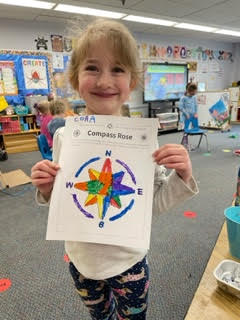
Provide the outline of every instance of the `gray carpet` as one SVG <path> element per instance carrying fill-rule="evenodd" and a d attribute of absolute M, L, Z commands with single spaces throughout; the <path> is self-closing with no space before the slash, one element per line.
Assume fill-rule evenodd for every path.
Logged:
<path fill-rule="evenodd" d="M 240 144 L 240 138 L 236 139 L 229 138 L 229 133 L 221 133 L 217 131 L 208 135 L 212 152 L 210 156 L 204 156 L 206 142 L 202 141 L 202 150 L 190 153 L 193 164 L 195 178 L 199 182 L 200 192 L 199 196 L 185 203 L 179 207 L 163 215 L 153 217 L 151 249 L 149 256 L 151 272 L 150 302 L 147 320 L 180 320 L 184 318 L 216 241 L 224 219 L 223 212 L 226 207 L 230 205 L 235 188 L 237 171 L 240 163 L 239 158 L 230 153 L 221 152 L 223 148 L 233 149 Z M 69 276 L 67 264 L 63 259 L 64 253 L 63 243 L 44 241 L 47 221 L 47 209 L 36 205 L 34 201 L 34 191 L 31 186 L 14 188 L 7 191 L 19 195 L 11 196 L 0 192 L 0 278 L 10 278 L 13 284 L 9 290 L 0 293 L 0 320 L 89 320 L 87 313 L 79 299 Z M 20 168 L 30 175 L 30 167 L 37 161 L 41 159 L 39 151 L 26 153 L 9 155 L 9 161 L 0 162 L 0 170 L 4 172 Z M 159 144 L 180 142 L 182 133 L 172 133 L 159 136 Z M 198 215 L 196 219 L 186 219 L 183 214 L 186 210 L 196 211 Z M 240 131 L 236 125 L 231 132 Z"/>

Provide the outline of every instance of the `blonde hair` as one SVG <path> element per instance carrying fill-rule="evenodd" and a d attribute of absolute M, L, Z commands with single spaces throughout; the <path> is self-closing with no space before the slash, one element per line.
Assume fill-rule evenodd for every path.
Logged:
<path fill-rule="evenodd" d="M 68 108 L 68 103 L 64 100 L 59 99 L 57 100 L 53 100 L 50 102 L 49 103 L 49 107 L 51 115 L 55 116 L 56 115 L 64 114 Z"/>
<path fill-rule="evenodd" d="M 83 62 L 88 56 L 91 45 L 97 41 L 105 39 L 109 44 L 114 56 L 119 63 L 129 70 L 131 74 L 131 80 L 135 87 L 137 85 L 141 82 L 140 73 L 140 62 L 136 40 L 133 37 L 127 28 L 122 24 L 118 22 L 110 20 L 104 19 L 98 19 L 91 23 L 81 32 L 76 45 L 72 54 L 68 72 L 69 72 L 69 79 L 72 86 L 75 90 L 78 90 L 78 78 L 79 68 Z"/>
<path fill-rule="evenodd" d="M 42 101 L 37 104 L 37 109 L 40 113 L 44 114 L 48 114 L 50 110 L 49 109 L 49 103 L 46 99 L 45 101 Z"/>

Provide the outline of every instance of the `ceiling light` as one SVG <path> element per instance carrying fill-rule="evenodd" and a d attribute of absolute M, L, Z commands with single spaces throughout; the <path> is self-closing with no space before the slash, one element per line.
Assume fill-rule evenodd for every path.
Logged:
<path fill-rule="evenodd" d="M 19 6 L 28 7 L 44 9 L 51 9 L 54 7 L 55 3 L 49 2 L 40 1 L 34 0 L 20 0 L 22 1 L 16 0 L 0 0 L 0 4 L 12 5 Z"/>
<path fill-rule="evenodd" d="M 192 24 L 186 23 L 179 23 L 175 25 L 173 25 L 175 26 L 173 27 L 186 29 L 193 30 L 207 32 L 213 32 L 217 29 L 216 28 L 205 26 Z"/>
<path fill-rule="evenodd" d="M 127 14 L 115 12 L 103 10 L 96 9 L 85 7 L 74 6 L 70 5 L 60 4 L 54 8 L 54 10 L 59 11 L 68 12 L 78 14 L 92 15 L 95 16 L 106 17 L 115 19 L 119 19 L 126 15 Z"/>
<path fill-rule="evenodd" d="M 240 32 L 238 31 L 228 30 L 222 29 L 218 29 L 220 30 L 215 31 L 215 33 L 227 35 L 236 36 L 240 37 Z"/>
<path fill-rule="evenodd" d="M 129 15 L 123 18 L 123 20 L 138 22 L 152 24 L 157 25 L 168 26 L 172 26 L 177 23 L 172 21 L 159 19 L 153 18 L 139 16 Z"/>

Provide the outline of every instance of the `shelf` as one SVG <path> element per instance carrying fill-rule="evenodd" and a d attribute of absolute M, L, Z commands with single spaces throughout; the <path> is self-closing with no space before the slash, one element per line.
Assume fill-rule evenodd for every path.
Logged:
<path fill-rule="evenodd" d="M 9 153 L 25 152 L 30 151 L 34 151 L 38 150 L 38 146 L 36 136 L 40 133 L 40 129 L 37 127 L 36 120 L 36 116 L 33 114 L 19 115 L 13 114 L 15 115 L 8 115 L 0 116 L 1 118 L 0 122 L 2 125 L 2 131 L 0 131 L 0 135 L 2 138 L 3 144 L 3 148 Z M 9 130 L 20 130 L 13 132 Z M 27 130 L 21 130 L 25 128 Z"/>
<path fill-rule="evenodd" d="M 22 134 L 35 133 L 39 133 L 40 131 L 40 129 L 32 129 L 34 130 L 29 130 L 17 132 L 3 133 L 0 132 L 0 135 L 6 136 L 9 135 L 18 135 Z"/>

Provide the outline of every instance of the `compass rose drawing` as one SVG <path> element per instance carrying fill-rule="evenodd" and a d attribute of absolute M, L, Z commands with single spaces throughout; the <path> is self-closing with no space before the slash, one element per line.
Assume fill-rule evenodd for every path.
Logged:
<path fill-rule="evenodd" d="M 104 227 L 104 220 L 115 221 L 121 218 L 131 210 L 134 204 L 135 200 L 134 198 L 136 193 L 142 195 L 142 188 L 136 188 L 136 178 L 132 171 L 126 163 L 121 160 L 117 159 L 114 161 L 119 165 L 120 170 L 114 173 L 112 167 L 111 151 L 106 151 L 106 156 L 105 160 L 98 157 L 92 158 L 87 161 L 79 168 L 75 174 L 75 178 L 80 180 L 75 183 L 66 182 L 66 187 L 73 187 L 75 192 L 72 194 L 73 202 L 82 214 L 87 218 L 92 219 L 96 218 L 100 219 L 99 225 L 100 229 Z M 81 175 L 87 168 L 88 172 L 89 180 L 85 181 L 81 181 L 80 179 Z M 86 192 L 86 197 L 84 203 L 80 201 L 78 196 L 79 192 Z M 98 161 L 102 161 L 103 163 L 100 171 L 94 169 L 94 164 Z M 131 186 L 124 184 L 123 180 L 128 175 L 130 178 Z M 122 201 L 122 197 L 132 195 L 132 197 L 129 202 L 129 196 L 127 205 L 122 205 L 127 201 Z M 98 215 L 91 213 L 91 206 L 97 206 Z M 109 212 L 110 207 L 113 207 L 118 212 L 111 216 Z"/>

